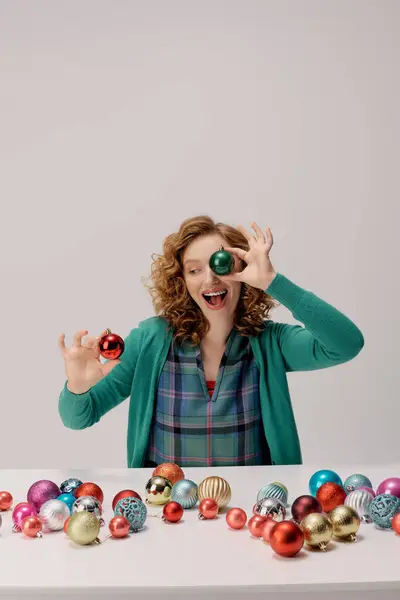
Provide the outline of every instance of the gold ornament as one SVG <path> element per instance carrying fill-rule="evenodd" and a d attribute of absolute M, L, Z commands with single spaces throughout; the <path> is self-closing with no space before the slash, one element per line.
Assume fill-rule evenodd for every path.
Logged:
<path fill-rule="evenodd" d="M 212 498 L 217 502 L 219 509 L 224 508 L 229 502 L 231 498 L 231 490 L 230 486 L 226 480 L 218 476 L 208 476 L 198 485 L 198 496 L 199 502 L 207 498 Z"/>
<path fill-rule="evenodd" d="M 312 548 L 318 548 L 323 551 L 325 551 L 328 544 L 331 540 L 333 535 L 333 526 L 329 519 L 325 514 L 319 513 L 310 513 L 301 521 L 300 526 L 303 532 L 305 543 Z"/>
<path fill-rule="evenodd" d="M 152 476 L 148 481 L 146 485 L 146 502 L 150 504 L 159 505 L 163 505 L 167 503 L 170 499 L 172 487 L 172 483 L 166 478 L 161 476 Z"/>
<path fill-rule="evenodd" d="M 360 526 L 360 518 L 356 510 L 349 506 L 341 505 L 328 512 L 328 517 L 333 526 L 333 535 L 340 539 L 356 542 L 357 540 L 356 534 Z"/>
<path fill-rule="evenodd" d="M 93 513 L 86 511 L 76 512 L 69 518 L 67 526 L 67 534 L 75 543 L 82 545 L 88 545 L 92 543 L 100 544 L 100 540 L 98 537 L 100 530 L 100 521 Z"/>

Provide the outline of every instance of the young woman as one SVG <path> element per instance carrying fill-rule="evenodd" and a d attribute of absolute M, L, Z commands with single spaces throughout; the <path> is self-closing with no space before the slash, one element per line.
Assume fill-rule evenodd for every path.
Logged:
<path fill-rule="evenodd" d="M 241 226 L 236 228 L 214 221 L 205 215 L 183 221 L 178 232 L 169 235 L 164 242 L 163 255 L 153 255 L 151 294 L 156 315 L 141 322 L 126 336 L 124 352 L 119 360 L 102 363 L 99 356 L 99 337 L 85 337 L 88 331 L 76 332 L 71 348 L 66 346 L 64 333 L 60 335 L 59 344 L 64 360 L 67 379 L 59 397 L 59 413 L 64 424 L 71 429 L 83 429 L 94 425 L 110 410 L 130 396 L 127 442 L 127 467 L 153 466 L 165 462 L 174 462 L 182 466 L 218 466 L 274 464 L 302 464 L 301 451 L 287 381 L 287 372 L 321 369 L 341 364 L 354 358 L 363 347 L 364 339 L 358 327 L 342 313 L 312 293 L 303 289 L 274 269 L 270 259 L 273 237 L 269 228 L 265 233 L 253 222 L 254 236 Z M 210 256 L 222 246 L 235 256 L 235 270 L 228 276 L 217 276 L 209 266 Z M 274 322 L 268 315 L 278 302 L 287 308 L 302 325 Z"/>

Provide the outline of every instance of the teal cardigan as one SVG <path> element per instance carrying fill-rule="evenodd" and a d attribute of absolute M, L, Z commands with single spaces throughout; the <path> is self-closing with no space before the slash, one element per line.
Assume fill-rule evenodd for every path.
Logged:
<path fill-rule="evenodd" d="M 289 310 L 304 326 L 267 321 L 265 330 L 256 336 L 250 337 L 251 346 L 260 372 L 260 399 L 264 430 L 270 447 L 272 463 L 278 465 L 302 464 L 300 445 L 287 382 L 287 372 L 315 370 L 342 364 L 354 358 L 364 346 L 364 338 L 358 327 L 342 313 L 312 293 L 301 288 L 278 272 L 266 292 Z M 144 463 L 152 420 L 158 382 L 172 339 L 172 333 L 165 318 L 153 316 L 139 323 L 138 327 L 131 330 L 125 340 L 125 350 L 118 365 L 106 376 L 84 394 L 74 394 L 69 391 L 66 381 L 59 397 L 59 413 L 64 426 L 73 429 L 84 429 L 97 423 L 105 414 L 130 396 L 127 442 L 127 467 L 142 467 Z"/>

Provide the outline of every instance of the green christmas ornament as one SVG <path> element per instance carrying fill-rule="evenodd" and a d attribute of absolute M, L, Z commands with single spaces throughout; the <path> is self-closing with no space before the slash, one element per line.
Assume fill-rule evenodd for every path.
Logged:
<path fill-rule="evenodd" d="M 223 246 L 221 246 L 218 251 L 217 251 L 211 255 L 209 263 L 210 268 L 218 275 L 228 275 L 233 271 L 235 264 L 234 256 L 229 252 L 224 250 Z"/>

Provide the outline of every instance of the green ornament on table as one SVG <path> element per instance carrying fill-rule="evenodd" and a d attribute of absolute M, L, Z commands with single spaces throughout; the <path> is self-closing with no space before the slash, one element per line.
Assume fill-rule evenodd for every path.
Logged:
<path fill-rule="evenodd" d="M 229 275 L 233 271 L 235 264 L 235 260 L 233 255 L 229 252 L 224 250 L 223 246 L 221 246 L 218 251 L 217 251 L 211 255 L 209 263 L 210 268 L 218 275 Z"/>

